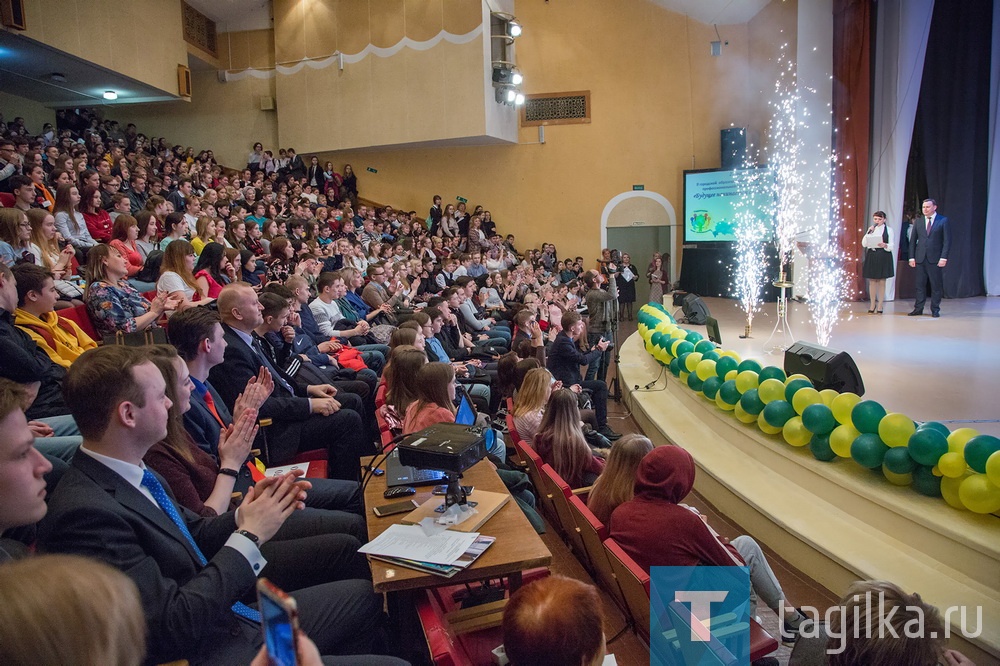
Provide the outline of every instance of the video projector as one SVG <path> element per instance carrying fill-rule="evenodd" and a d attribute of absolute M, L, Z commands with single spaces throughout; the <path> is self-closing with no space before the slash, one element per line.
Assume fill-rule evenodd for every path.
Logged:
<path fill-rule="evenodd" d="M 407 436 L 398 445 L 400 464 L 422 469 L 436 470 L 458 474 L 473 466 L 487 454 L 485 428 L 451 423 L 439 423 Z"/>

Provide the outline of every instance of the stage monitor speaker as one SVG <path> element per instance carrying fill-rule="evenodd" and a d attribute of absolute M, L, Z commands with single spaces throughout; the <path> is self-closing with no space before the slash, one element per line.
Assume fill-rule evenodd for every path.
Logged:
<path fill-rule="evenodd" d="M 682 306 L 684 316 L 689 323 L 700 325 L 706 324 L 710 314 L 707 306 L 698 294 L 691 293 L 685 296 Z"/>
<path fill-rule="evenodd" d="M 785 351 L 784 362 L 784 370 L 788 375 L 802 374 L 809 378 L 818 390 L 833 389 L 839 392 L 851 392 L 861 396 L 865 391 L 860 371 L 852 358 L 847 352 L 835 350 L 801 341 L 795 343 Z"/>
<path fill-rule="evenodd" d="M 721 130 L 721 168 L 724 170 L 730 170 L 742 167 L 746 156 L 747 144 L 747 128 L 734 127 L 732 128 L 726 128 Z"/>
<path fill-rule="evenodd" d="M 26 29 L 26 21 L 23 0 L 0 0 L 0 22 L 4 27 L 22 31 Z"/>

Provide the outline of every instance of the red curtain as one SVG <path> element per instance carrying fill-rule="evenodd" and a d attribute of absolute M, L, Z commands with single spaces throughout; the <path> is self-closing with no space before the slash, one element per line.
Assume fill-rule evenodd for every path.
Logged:
<path fill-rule="evenodd" d="M 864 288 L 862 273 L 863 250 L 861 242 L 867 222 L 868 166 L 869 162 L 871 98 L 871 34 L 872 0 L 834 0 L 833 33 L 833 72 L 834 82 L 832 100 L 834 134 L 833 147 L 840 160 L 840 166 L 834 173 L 836 195 L 840 203 L 841 225 L 840 242 L 847 259 L 845 269 L 854 277 L 853 290 L 860 298 Z"/>

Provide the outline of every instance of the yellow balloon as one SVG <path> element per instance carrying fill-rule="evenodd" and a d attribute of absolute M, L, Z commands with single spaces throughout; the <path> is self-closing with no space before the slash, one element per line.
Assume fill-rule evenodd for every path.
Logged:
<path fill-rule="evenodd" d="M 840 395 L 839 392 L 833 389 L 825 389 L 819 392 L 825 405 L 830 406 L 835 398 Z"/>
<path fill-rule="evenodd" d="M 794 374 L 786 377 L 784 384 L 786 387 L 791 382 L 797 379 L 802 379 L 810 381 L 808 377 L 803 374 L 799 373 L 798 374 Z"/>
<path fill-rule="evenodd" d="M 724 379 L 727 381 L 730 380 L 735 380 L 738 376 L 738 370 L 734 369 L 734 370 L 729 371 L 726 375 Z"/>
<path fill-rule="evenodd" d="M 1000 451 L 992 453 L 987 460 L 985 469 L 986 475 L 990 482 L 997 486 L 1000 486 Z"/>
<path fill-rule="evenodd" d="M 783 400 L 785 394 L 784 385 L 780 380 L 771 378 L 760 383 L 758 390 L 759 397 L 763 403 L 767 404 L 776 400 Z"/>
<path fill-rule="evenodd" d="M 677 354 L 677 346 L 683 341 L 680 339 L 674 338 L 674 341 L 670 344 L 669 348 L 671 355 L 676 356 Z"/>
<path fill-rule="evenodd" d="M 839 423 L 844 424 L 851 424 L 851 412 L 856 404 L 861 401 L 861 397 L 856 394 L 848 392 L 839 394 L 833 401 L 830 406 L 834 416 Z"/>
<path fill-rule="evenodd" d="M 978 431 L 972 428 L 965 427 L 957 429 L 950 434 L 947 439 L 950 452 L 964 453 L 965 444 L 971 439 L 979 435 Z"/>
<path fill-rule="evenodd" d="M 962 454 L 954 452 L 949 452 L 940 457 L 937 467 L 943 476 L 950 478 L 959 478 L 967 471 L 967 464 Z"/>
<path fill-rule="evenodd" d="M 668 321 L 659 321 L 656 325 L 654 330 L 665 333 L 668 331 L 669 327 L 674 326 Z"/>
<path fill-rule="evenodd" d="M 739 354 L 734 351 L 728 350 L 720 353 L 720 357 L 725 356 L 732 358 L 738 362 L 738 364 L 742 360 Z"/>
<path fill-rule="evenodd" d="M 757 424 L 761 431 L 767 434 L 773 435 L 782 432 L 782 427 L 775 427 L 768 424 L 764 418 L 763 412 L 757 417 Z"/>
<path fill-rule="evenodd" d="M 830 447 L 839 458 L 851 458 L 851 446 L 854 441 L 861 433 L 850 424 L 837 426 L 830 434 Z"/>
<path fill-rule="evenodd" d="M 698 364 L 702 359 L 702 353 L 696 352 L 692 352 L 686 357 L 685 362 L 686 369 L 690 372 L 694 372 Z"/>
<path fill-rule="evenodd" d="M 678 377 L 681 382 L 686 385 L 687 383 L 687 379 L 690 373 L 681 370 Z"/>
<path fill-rule="evenodd" d="M 734 407 L 734 414 L 738 420 L 746 424 L 751 424 L 755 422 L 758 417 L 745 411 L 739 402 L 737 402 Z"/>
<path fill-rule="evenodd" d="M 717 406 L 721 409 L 725 411 L 732 411 L 735 409 L 735 405 L 729 404 L 722 400 L 721 392 L 716 395 L 715 402 Z"/>
<path fill-rule="evenodd" d="M 907 445 L 910 437 L 915 431 L 916 427 L 912 419 L 901 413 L 889 413 L 880 420 L 878 427 L 878 433 L 883 442 L 892 447 L 899 447 Z"/>
<path fill-rule="evenodd" d="M 882 470 L 885 477 L 889 482 L 895 485 L 902 486 L 910 485 L 912 482 L 912 474 L 908 473 L 900 474 L 892 472 L 883 465 Z"/>
<path fill-rule="evenodd" d="M 697 376 L 703 381 L 707 379 L 711 376 L 716 376 L 716 361 L 709 359 L 700 360 L 695 369 Z"/>
<path fill-rule="evenodd" d="M 975 474 L 963 480 L 959 488 L 959 499 L 966 508 L 975 513 L 986 514 L 1000 511 L 1000 488 L 991 483 L 984 474 Z"/>
<path fill-rule="evenodd" d="M 944 500 L 952 507 L 961 510 L 967 510 L 960 498 L 959 491 L 962 482 L 972 474 L 966 473 L 962 477 L 954 478 L 943 477 L 941 483 L 941 493 Z"/>
<path fill-rule="evenodd" d="M 782 429 L 783 436 L 786 442 L 795 447 L 801 447 L 809 444 L 813 434 L 803 426 L 801 417 L 795 416 L 786 421 Z"/>
<path fill-rule="evenodd" d="M 736 386 L 740 393 L 742 394 L 759 386 L 759 382 L 758 373 L 751 370 L 748 370 L 739 372 L 736 378 Z"/>
<path fill-rule="evenodd" d="M 940 469 L 937 465 L 934 465 L 931 470 L 933 476 L 938 477 L 940 477 L 939 478 L 944 476 Z"/>
<path fill-rule="evenodd" d="M 813 404 L 821 403 L 822 399 L 819 391 L 814 388 L 806 387 L 797 391 L 793 396 L 792 405 L 797 414 L 801 415 L 805 408 Z"/>

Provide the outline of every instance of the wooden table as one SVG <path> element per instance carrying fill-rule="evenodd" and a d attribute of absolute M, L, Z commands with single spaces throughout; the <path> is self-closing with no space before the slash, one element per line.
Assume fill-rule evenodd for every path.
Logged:
<path fill-rule="evenodd" d="M 376 560 L 370 560 L 374 589 L 378 593 L 420 589 L 506 576 L 510 577 L 511 591 L 519 587 L 522 571 L 536 567 L 549 566 L 553 557 L 512 497 L 500 510 L 479 528 L 479 534 L 496 537 L 496 541 L 467 569 L 450 578 L 446 578 Z M 406 514 L 380 517 L 374 515 L 372 507 L 399 500 L 387 500 L 382 496 L 386 488 L 384 476 L 372 476 L 365 491 L 366 512 L 369 540 L 374 539 L 392 525 L 400 522 Z M 476 487 L 470 498 L 474 500 L 478 489 L 506 493 L 506 488 L 490 463 L 483 459 L 464 473 L 461 483 Z M 419 505 L 431 498 L 433 486 L 421 486 L 412 497 Z"/>

